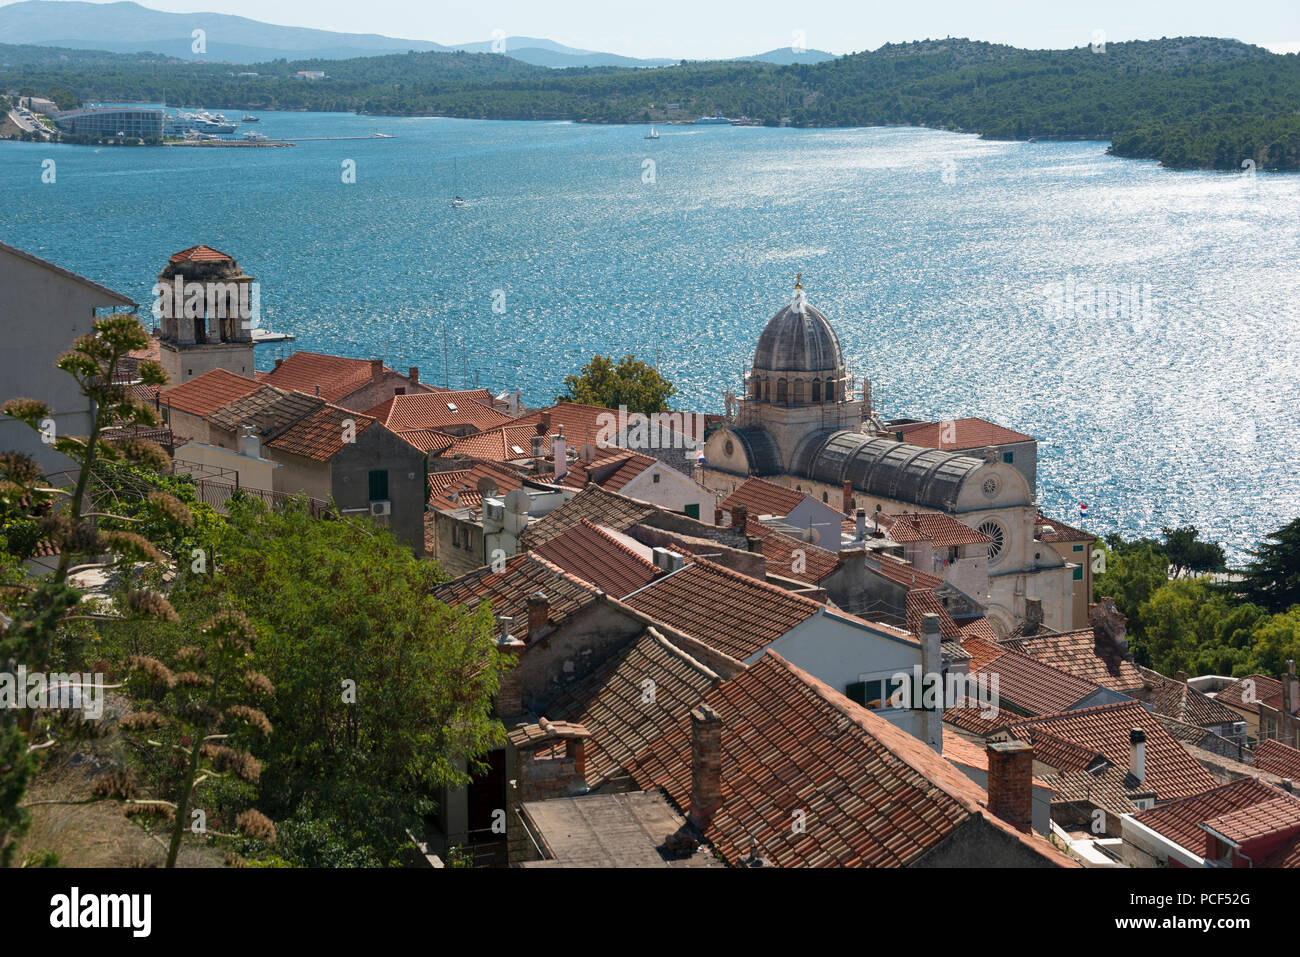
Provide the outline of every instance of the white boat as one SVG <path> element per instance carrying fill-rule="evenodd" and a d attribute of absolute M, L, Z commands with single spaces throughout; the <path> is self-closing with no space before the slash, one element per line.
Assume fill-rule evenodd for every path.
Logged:
<path fill-rule="evenodd" d="M 265 134 L 255 131 L 248 131 L 243 134 L 243 140 L 251 142 L 263 142 L 268 140 L 268 138 Z"/>
<path fill-rule="evenodd" d="M 660 135 L 653 125 L 652 127 L 651 125 L 649 133 L 644 136 L 643 139 L 653 140 L 657 140 L 660 136 Z"/>
<path fill-rule="evenodd" d="M 455 196 L 451 202 L 451 207 L 459 209 L 468 207 L 468 202 L 459 196 Z"/>

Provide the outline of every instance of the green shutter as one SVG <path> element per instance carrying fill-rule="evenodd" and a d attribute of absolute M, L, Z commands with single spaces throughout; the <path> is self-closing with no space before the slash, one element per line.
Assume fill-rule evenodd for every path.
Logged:
<path fill-rule="evenodd" d="M 688 517 L 698 520 L 700 517 L 700 507 L 698 503 L 690 503 L 685 505 L 684 513 Z"/>
<path fill-rule="evenodd" d="M 388 470 L 371 470 L 369 474 L 369 501 L 379 501 L 388 500 Z"/>

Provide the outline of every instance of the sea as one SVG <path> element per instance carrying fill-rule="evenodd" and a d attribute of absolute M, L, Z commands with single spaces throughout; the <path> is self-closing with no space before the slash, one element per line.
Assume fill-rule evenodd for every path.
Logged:
<path fill-rule="evenodd" d="M 725 390 L 738 391 L 763 324 L 791 298 L 796 279 L 837 329 L 852 376 L 869 378 L 875 407 L 884 418 L 985 418 L 1038 438 L 1039 501 L 1045 513 L 1100 534 L 1159 535 L 1162 526 L 1193 524 L 1240 562 L 1262 537 L 1300 515 L 1300 176 L 1259 171 L 1183 172 L 1107 155 L 1105 142 L 994 142 L 963 134 L 912 128 L 807 129 L 668 125 L 652 140 L 646 127 L 266 112 L 246 128 L 298 143 L 290 148 L 122 148 L 0 143 L 0 239 L 129 295 L 148 313 L 153 283 L 171 253 L 202 242 L 227 252 L 260 283 L 260 325 L 295 335 L 295 342 L 257 347 L 259 369 L 296 349 L 378 358 L 434 384 L 521 390 L 529 405 L 549 404 L 593 354 L 637 355 L 676 384 L 675 408 L 720 413 Z"/>

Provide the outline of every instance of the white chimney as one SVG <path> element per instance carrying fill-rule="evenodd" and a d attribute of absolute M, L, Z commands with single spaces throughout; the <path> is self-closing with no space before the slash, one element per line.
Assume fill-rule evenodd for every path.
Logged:
<path fill-rule="evenodd" d="M 866 537 L 866 512 L 864 508 L 858 508 L 855 513 L 856 523 L 856 540 L 863 541 Z"/>
<path fill-rule="evenodd" d="M 560 481 L 567 473 L 567 442 L 563 434 L 563 426 L 559 425 L 557 434 L 553 439 L 553 447 L 555 466 L 555 480 Z"/>
<path fill-rule="evenodd" d="M 243 426 L 243 433 L 239 440 L 239 451 L 242 456 L 256 459 L 260 458 L 260 442 L 259 438 L 250 424 Z"/>
<path fill-rule="evenodd" d="M 1145 731 L 1141 728 L 1133 728 L 1130 732 L 1130 764 L 1129 771 L 1139 783 L 1144 782 L 1145 778 L 1145 752 L 1146 738 Z"/>

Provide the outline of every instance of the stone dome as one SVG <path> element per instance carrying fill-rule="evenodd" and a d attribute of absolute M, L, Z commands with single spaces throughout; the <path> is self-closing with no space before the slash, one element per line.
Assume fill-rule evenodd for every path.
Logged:
<path fill-rule="evenodd" d="M 753 361 L 753 369 L 774 372 L 812 373 L 837 375 L 842 373 L 844 363 L 838 338 L 830 323 L 822 313 L 808 303 L 801 289 L 797 289 L 793 301 L 780 310 L 768 323 L 759 339 Z"/>

